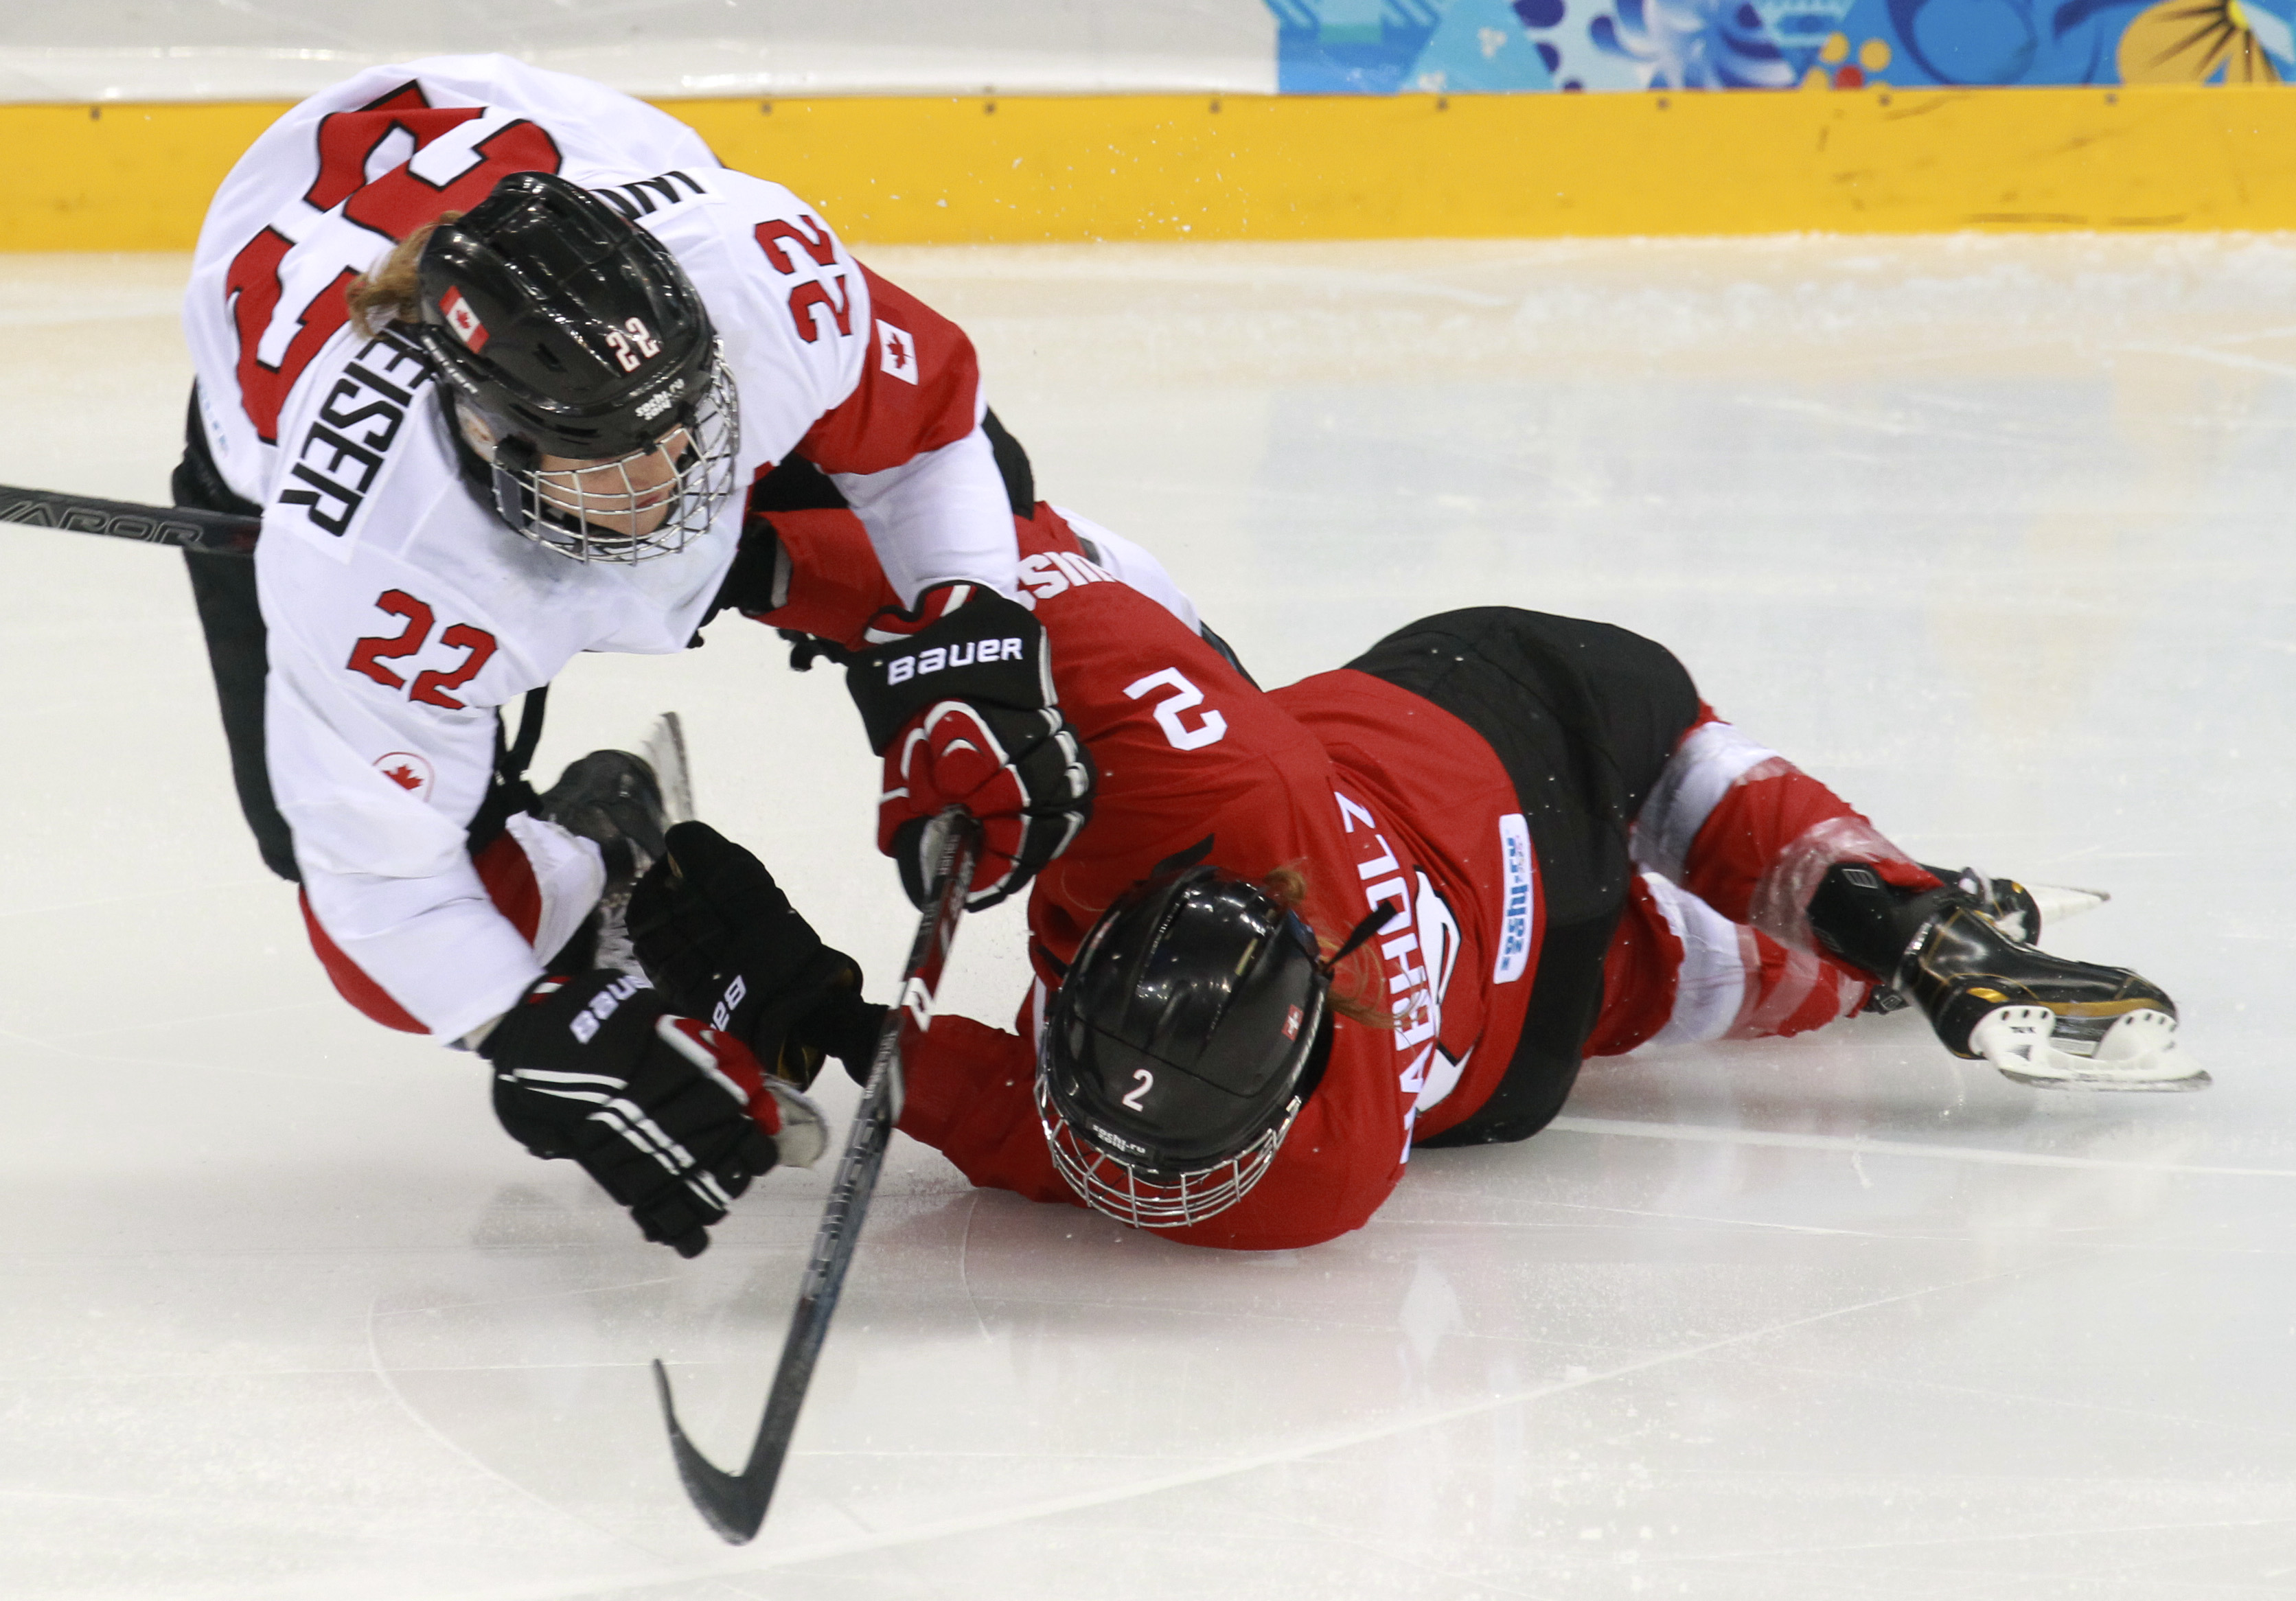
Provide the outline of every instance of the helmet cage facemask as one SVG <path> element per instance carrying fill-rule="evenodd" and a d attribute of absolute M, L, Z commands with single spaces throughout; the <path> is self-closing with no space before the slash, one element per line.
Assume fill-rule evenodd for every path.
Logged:
<path fill-rule="evenodd" d="M 1048 1073 L 1039 1071 L 1035 1086 L 1036 1104 L 1054 1166 L 1073 1191 L 1093 1210 L 1136 1228 L 1174 1228 L 1202 1222 L 1237 1204 L 1267 1175 L 1305 1103 L 1305 1093 L 1293 1094 L 1283 1104 L 1279 1118 L 1241 1152 L 1199 1170 L 1167 1174 L 1124 1161 L 1071 1125 L 1052 1101 Z"/>
<path fill-rule="evenodd" d="M 1205 1220 L 1237 1203 L 1265 1177 L 1312 1089 L 1331 1047 L 1330 965 L 1319 960 L 1316 936 L 1294 911 L 1217 867 L 1199 866 L 1147 881 L 1118 900 L 1087 934 L 1046 1014 L 1040 1038 L 1035 1099 L 1049 1153 L 1064 1180 L 1089 1207 L 1136 1227 L 1177 1227 Z M 1169 967 L 1175 951 L 1196 948 L 1219 970 L 1239 942 L 1259 951 L 1212 1015 L 1202 1014 L 1179 993 L 1193 988 Z M 1162 1117 L 1122 1097 L 1121 1088 L 1137 1066 L 1182 1090 L 1183 1102 Z M 1169 1055 L 1168 1030 L 1189 1011 L 1208 1018 L 1201 1055 Z M 1249 1042 L 1263 1026 L 1275 1055 L 1256 1055 Z M 1202 908 L 1223 907 L 1234 915 L 1203 920 Z M 1195 931 L 1181 947 L 1177 918 Z M 1291 1009 L 1288 1025 L 1274 1021 Z"/>
<path fill-rule="evenodd" d="M 453 395 L 442 409 L 447 432 L 466 483 L 512 532 L 579 562 L 629 562 L 680 551 L 708 530 L 734 492 L 739 432 L 732 376 L 720 354 L 713 360 L 699 401 L 676 412 L 660 435 L 636 451 L 575 467 L 545 470 L 538 444 L 474 396 Z M 679 451 L 657 485 L 640 490 L 629 477 L 632 465 L 665 452 L 673 441 Z M 474 420 L 493 442 L 482 448 L 467 424 Z M 661 519 L 639 532 L 631 528 L 659 507 Z M 600 489 L 611 473 L 618 476 L 622 488 Z"/>
<path fill-rule="evenodd" d="M 507 176 L 474 209 L 433 230 L 418 259 L 422 313 L 409 331 L 454 398 L 444 419 L 458 464 L 473 495 L 515 532 L 576 561 L 629 562 L 680 550 L 711 525 L 733 493 L 739 442 L 737 392 L 706 307 L 670 250 L 594 193 L 554 173 L 529 171 Z M 541 470 L 546 456 L 570 464 L 553 472 Z M 464 427 L 464 412 L 480 423 L 481 439 Z"/>

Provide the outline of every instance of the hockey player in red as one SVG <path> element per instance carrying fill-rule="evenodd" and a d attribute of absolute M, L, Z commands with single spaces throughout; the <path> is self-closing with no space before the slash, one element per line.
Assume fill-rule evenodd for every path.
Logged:
<path fill-rule="evenodd" d="M 902 1129 L 940 1150 L 976 1183 L 1095 1209 L 1192 1244 L 1259 1250 L 1305 1246 L 1363 1225 L 1402 1177 L 1414 1147 L 1524 1139 L 1559 1112 L 1582 1059 L 1662 1042 L 1797 1034 L 1904 998 L 1921 1006 L 1948 1047 L 2038 1084 L 2183 1088 L 2206 1080 L 2174 1045 L 2172 1004 L 2136 974 L 2052 958 L 2014 935 L 2038 933 L 2036 906 L 2019 886 L 1919 866 L 1824 786 L 1714 714 L 1662 647 L 1611 626 L 1492 607 L 1414 622 L 1341 669 L 1265 694 L 1166 608 L 1107 572 L 1069 516 L 1042 505 L 1021 528 L 1024 595 L 1062 671 L 1062 702 L 1101 774 L 1091 824 L 1037 879 L 1028 907 L 1036 982 L 1012 1033 L 949 1014 L 934 1018 L 908 1065 Z M 701 1015 L 731 990 L 758 1003 L 816 942 L 753 856 L 702 826 L 687 825 L 632 905 L 638 951 L 666 991 Z M 898 642 L 871 646 L 865 620 L 888 598 L 849 517 L 824 510 L 771 519 L 791 572 L 786 602 L 765 620 L 838 641 L 865 715 L 887 685 L 949 670 Z M 888 749 L 881 840 L 890 847 L 947 802 L 999 812 L 996 753 L 922 731 Z M 791 1036 L 864 1063 L 876 1010 L 850 996 L 779 1012 L 752 1042 L 769 1055 Z"/>

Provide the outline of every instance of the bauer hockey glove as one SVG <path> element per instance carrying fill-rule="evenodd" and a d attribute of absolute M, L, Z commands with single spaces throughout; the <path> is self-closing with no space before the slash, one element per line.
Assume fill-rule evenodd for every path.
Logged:
<path fill-rule="evenodd" d="M 574 1159 L 632 1215 L 645 1237 L 693 1258 L 708 1246 L 708 1230 L 754 1179 L 781 1162 L 809 1166 L 826 1146 L 826 1127 L 817 1109 L 790 1088 L 766 1080 L 750 1052 L 734 1038 L 667 1010 L 644 979 L 603 970 L 577 979 L 543 978 L 496 1024 L 479 1049 L 495 1068 L 494 1102 L 502 1126 L 537 1157 Z"/>
<path fill-rule="evenodd" d="M 664 858 L 642 878 L 631 898 L 627 924 L 638 957 L 671 1010 L 701 1017 L 744 1042 L 772 1076 L 806 1089 L 821 1069 L 825 1039 L 843 1045 L 850 1033 L 837 1024 L 860 1000 L 861 973 L 853 958 L 825 945 L 756 856 L 703 823 L 686 822 L 669 829 Z"/>
<path fill-rule="evenodd" d="M 981 825 L 983 848 L 967 909 L 980 910 L 1010 898 L 1073 840 L 1089 817 L 1096 776 L 1089 751 L 1067 724 L 1055 701 L 1043 627 L 1025 607 L 979 585 L 950 582 L 926 591 L 913 612 L 881 612 L 868 630 L 874 647 L 852 658 L 847 684 L 884 768 L 878 847 L 898 863 L 905 890 L 920 908 L 928 902 L 938 841 L 928 824 L 945 807 L 961 805 Z"/>

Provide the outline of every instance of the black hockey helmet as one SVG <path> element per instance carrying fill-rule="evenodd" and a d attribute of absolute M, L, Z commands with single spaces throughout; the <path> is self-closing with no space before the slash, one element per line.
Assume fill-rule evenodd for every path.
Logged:
<path fill-rule="evenodd" d="M 1056 1167 L 1093 1208 L 1136 1227 L 1176 1227 L 1201 1220 L 1234 1204 L 1263 1177 L 1305 1099 L 1310 1063 L 1327 1039 L 1330 976 L 1308 925 L 1269 891 L 1210 865 L 1153 876 L 1119 897 L 1090 931 L 1045 1017 L 1036 1088 L 1037 1105 Z"/>
<path fill-rule="evenodd" d="M 669 250 L 591 192 L 552 173 L 523 172 L 506 177 L 475 209 L 435 230 L 418 259 L 422 320 L 414 331 L 455 401 L 448 431 L 467 479 L 514 530 L 580 559 L 627 560 L 679 548 L 711 521 L 730 494 L 738 433 L 734 395 L 708 310 Z M 671 440 L 668 465 L 619 480 L 601 470 L 637 463 L 664 447 Z M 539 470 L 544 455 L 586 464 L 582 472 Z"/>

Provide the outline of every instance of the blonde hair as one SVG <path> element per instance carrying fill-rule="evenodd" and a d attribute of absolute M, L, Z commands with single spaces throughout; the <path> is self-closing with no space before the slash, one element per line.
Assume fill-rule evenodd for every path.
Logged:
<path fill-rule="evenodd" d="M 345 299 L 350 319 L 358 331 L 372 338 L 392 323 L 415 324 L 421 320 L 419 267 L 421 254 L 438 226 L 458 221 L 464 213 L 451 209 L 411 233 L 367 272 L 357 277 L 346 289 Z"/>
<path fill-rule="evenodd" d="M 1382 976 L 1377 958 L 1368 944 L 1356 949 L 1334 973 L 1329 1005 L 1336 1014 L 1369 1027 L 1395 1030 L 1402 1021 L 1397 1013 L 1369 998 L 1378 995 Z M 1284 907 L 1305 919 L 1303 908 L 1309 891 L 1306 874 L 1297 864 L 1275 867 L 1262 882 L 1261 887 Z M 1337 946 L 1317 932 L 1318 947 L 1328 956 Z"/>

